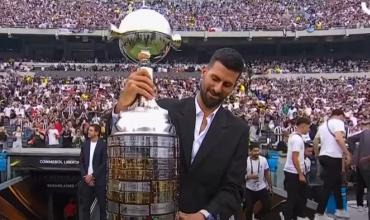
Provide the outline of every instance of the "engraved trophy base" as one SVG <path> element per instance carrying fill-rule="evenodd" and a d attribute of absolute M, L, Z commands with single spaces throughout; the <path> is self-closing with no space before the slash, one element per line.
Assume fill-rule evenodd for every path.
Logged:
<path fill-rule="evenodd" d="M 108 212 L 108 219 L 128 219 L 132 220 L 143 219 L 153 219 L 174 220 L 176 211 L 178 181 L 177 162 L 179 157 L 178 144 L 178 138 L 173 135 L 143 134 L 119 134 L 108 137 L 108 182 L 107 186 Z"/>

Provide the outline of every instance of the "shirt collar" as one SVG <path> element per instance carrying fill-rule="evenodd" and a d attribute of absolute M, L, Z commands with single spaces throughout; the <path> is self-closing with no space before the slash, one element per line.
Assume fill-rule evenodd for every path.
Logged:
<path fill-rule="evenodd" d="M 204 113 L 200 107 L 198 102 L 198 98 L 199 94 L 195 97 L 195 102 L 196 116 L 199 116 L 200 114 L 204 114 Z M 213 118 L 220 108 L 222 106 L 220 105 L 207 117 L 209 118 Z"/>

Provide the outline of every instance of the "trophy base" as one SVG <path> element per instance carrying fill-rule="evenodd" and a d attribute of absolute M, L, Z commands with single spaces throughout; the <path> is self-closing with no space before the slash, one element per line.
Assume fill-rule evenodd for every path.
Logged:
<path fill-rule="evenodd" d="M 154 216 L 126 216 L 118 214 L 114 214 L 110 213 L 109 215 L 108 213 L 108 220 L 174 220 L 175 218 L 175 214 L 162 215 Z"/>

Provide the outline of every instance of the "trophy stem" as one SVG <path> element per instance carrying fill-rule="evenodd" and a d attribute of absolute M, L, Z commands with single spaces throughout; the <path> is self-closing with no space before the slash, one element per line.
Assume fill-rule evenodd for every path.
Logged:
<path fill-rule="evenodd" d="M 158 105 L 155 100 L 156 99 L 148 100 L 142 96 L 141 95 L 138 99 L 138 107 L 150 108 L 154 108 L 158 107 Z M 153 69 L 149 67 L 145 67 L 145 66 L 143 67 L 138 68 L 141 69 L 139 70 L 144 69 L 148 72 L 151 79 L 152 81 L 153 79 Z"/>
<path fill-rule="evenodd" d="M 146 71 L 149 75 L 150 78 L 153 82 L 153 70 L 150 66 L 149 68 L 150 63 L 149 60 L 151 56 L 151 54 L 149 50 L 144 50 L 144 49 L 140 51 L 138 55 L 139 63 L 142 66 L 138 69 L 141 70 L 146 70 Z M 158 106 L 154 99 L 150 100 L 145 99 L 144 97 L 140 96 L 138 99 L 138 105 L 136 106 L 147 108 L 153 108 L 158 107 Z"/>
<path fill-rule="evenodd" d="M 153 79 L 153 69 L 151 67 L 145 66 L 143 66 L 139 68 L 139 70 L 143 70 L 143 69 L 147 71 L 152 81 Z"/>

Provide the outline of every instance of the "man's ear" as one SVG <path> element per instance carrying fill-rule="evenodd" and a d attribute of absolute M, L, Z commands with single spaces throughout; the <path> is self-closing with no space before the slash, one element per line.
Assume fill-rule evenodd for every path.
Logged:
<path fill-rule="evenodd" d="M 207 65 L 203 67 L 202 66 L 201 73 L 201 78 L 204 78 L 207 73 L 209 69 Z"/>

